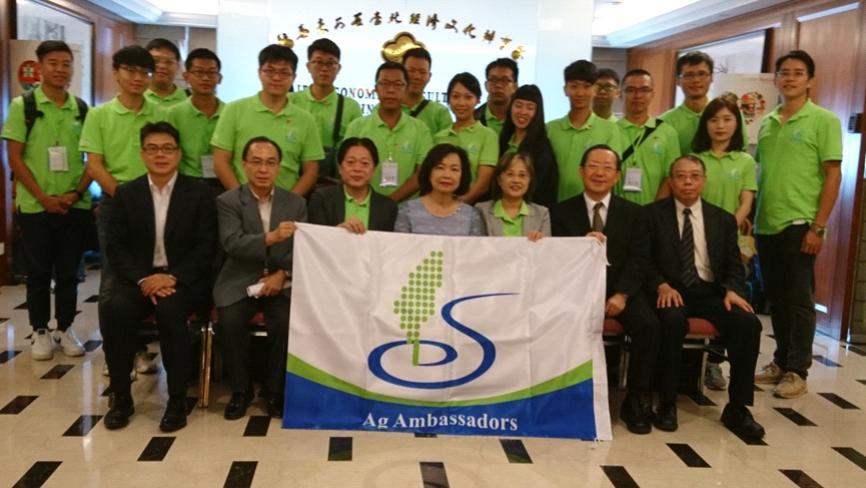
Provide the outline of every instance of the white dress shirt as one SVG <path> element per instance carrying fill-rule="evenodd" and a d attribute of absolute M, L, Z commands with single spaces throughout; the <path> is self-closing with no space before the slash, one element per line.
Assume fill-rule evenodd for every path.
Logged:
<path fill-rule="evenodd" d="M 262 223 L 264 233 L 270 232 L 270 218 L 271 218 L 274 189 L 272 189 L 266 198 L 260 197 L 250 188 L 252 194 L 258 203 L 258 208 Z"/>
<path fill-rule="evenodd" d="M 592 199 L 585 193 L 583 194 L 587 208 L 590 228 L 592 225 L 594 214 L 594 208 L 597 203 L 602 203 L 602 207 L 599 210 L 599 214 L 601 218 L 603 227 L 606 223 L 608 210 L 611 198 L 611 193 L 609 192 L 602 200 L 596 201 Z"/>
<path fill-rule="evenodd" d="M 149 174 L 148 181 L 154 209 L 155 229 L 154 251 L 152 264 L 155 268 L 168 266 L 168 259 L 166 254 L 164 242 L 165 232 L 165 227 L 171 196 L 177 177 L 177 171 L 171 178 L 160 190 L 154 183 Z"/>
<path fill-rule="evenodd" d="M 706 282 L 713 282 L 714 278 L 709 259 L 706 238 L 705 229 L 702 211 L 702 204 L 700 199 L 690 207 L 685 206 L 674 198 L 679 232 L 680 238 L 682 235 L 684 220 L 683 209 L 690 208 L 691 212 L 691 220 L 693 235 L 695 262 L 696 267 L 699 278 Z"/>

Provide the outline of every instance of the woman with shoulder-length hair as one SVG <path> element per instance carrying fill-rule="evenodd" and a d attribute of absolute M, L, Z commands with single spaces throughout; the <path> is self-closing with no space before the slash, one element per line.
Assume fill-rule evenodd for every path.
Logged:
<path fill-rule="evenodd" d="M 494 169 L 493 184 L 491 191 L 493 200 L 480 203 L 476 205 L 483 219 L 485 234 L 489 236 L 526 236 L 532 241 L 536 241 L 542 237 L 551 235 L 550 217 L 547 207 L 530 202 L 534 186 L 534 172 L 530 156 L 526 153 L 517 153 L 506 153 Z"/>

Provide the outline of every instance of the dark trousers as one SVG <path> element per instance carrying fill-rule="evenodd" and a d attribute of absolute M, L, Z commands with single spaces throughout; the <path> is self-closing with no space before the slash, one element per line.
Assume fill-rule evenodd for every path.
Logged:
<path fill-rule="evenodd" d="M 112 210 L 114 205 L 113 198 L 106 193 L 103 193 L 97 210 L 97 234 L 100 251 L 101 264 L 100 267 L 100 280 L 98 306 L 98 316 L 100 333 L 105 339 L 106 331 L 106 327 L 112 320 L 110 315 L 112 311 L 110 305 L 113 294 L 113 289 L 117 280 L 116 274 L 108 258 L 107 247 L 109 219 L 109 215 Z M 109 370 L 112 366 L 109 362 Z"/>
<path fill-rule="evenodd" d="M 812 349 L 816 328 L 816 316 L 814 298 L 814 273 L 815 255 L 806 254 L 800 251 L 803 237 L 809 229 L 808 224 L 789 226 L 777 235 L 757 235 L 758 255 L 763 275 L 765 291 L 770 303 L 771 318 L 776 344 L 774 355 L 774 361 L 781 369 L 794 372 L 805 378 L 812 361 Z"/>
<path fill-rule="evenodd" d="M 196 306 L 188 289 L 179 286 L 174 294 L 164 298 L 158 298 L 155 306 L 148 298 L 143 296 L 138 286 L 125 282 L 115 284 L 111 305 L 112 321 L 103 326 L 104 349 L 109 367 L 112 391 L 116 393 L 127 393 L 131 390 L 129 373 L 133 367 L 134 356 L 138 347 L 137 330 L 142 320 L 149 315 L 153 314 L 159 332 L 162 357 L 167 376 L 168 392 L 170 396 L 186 396 L 186 383 L 190 374 L 188 356 L 191 340 L 187 322 L 189 316 Z"/>
<path fill-rule="evenodd" d="M 279 294 L 271 297 L 253 298 L 245 298 L 231 305 L 218 308 L 217 337 L 228 373 L 232 391 L 238 393 L 250 390 L 249 366 L 250 362 L 250 340 L 249 322 L 257 312 L 264 314 L 268 340 L 266 387 L 272 395 L 282 395 L 285 383 L 290 301 L 286 295 Z"/>
<path fill-rule="evenodd" d="M 659 348 L 660 325 L 657 316 L 650 307 L 644 294 L 639 292 L 627 300 L 625 309 L 615 318 L 621 323 L 626 333 L 631 340 L 627 381 L 627 386 L 629 394 L 641 394 L 649 392 L 652 373 L 655 367 Z"/>
<path fill-rule="evenodd" d="M 661 371 L 659 389 L 659 399 L 661 403 L 674 403 L 676 398 L 683 340 L 688 331 L 688 318 L 694 317 L 706 319 L 712 323 L 720 333 L 722 342 L 727 349 L 730 366 L 731 379 L 728 391 L 730 404 L 737 406 L 752 405 L 754 396 L 753 381 L 759 346 L 761 326 L 757 316 L 734 306 L 731 311 L 725 310 L 723 302 L 726 291 L 712 284 L 704 283 L 681 291 L 685 306 L 657 309 L 662 329 L 661 350 L 659 361 Z"/>
<path fill-rule="evenodd" d="M 51 313 L 51 292 L 50 285 L 53 276 L 55 283 L 55 316 L 59 330 L 64 331 L 70 327 L 74 319 L 76 311 L 78 276 L 78 269 L 83 251 L 83 230 L 87 210 L 72 208 L 65 214 L 55 214 L 43 212 L 29 214 L 19 213 L 18 218 L 24 241 L 20 247 L 26 262 L 27 270 L 26 297 L 30 323 L 35 330 L 47 329 Z"/>

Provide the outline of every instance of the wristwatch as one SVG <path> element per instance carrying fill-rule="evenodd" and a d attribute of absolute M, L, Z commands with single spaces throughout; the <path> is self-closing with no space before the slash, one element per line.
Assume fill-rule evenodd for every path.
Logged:
<path fill-rule="evenodd" d="M 827 229 L 826 225 L 823 226 L 816 223 L 813 223 L 810 228 L 810 230 L 818 236 L 822 238 L 822 239 L 826 237 Z"/>

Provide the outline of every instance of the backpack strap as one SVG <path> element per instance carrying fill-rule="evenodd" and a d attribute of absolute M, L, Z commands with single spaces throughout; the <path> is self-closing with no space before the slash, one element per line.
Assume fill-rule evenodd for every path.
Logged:
<path fill-rule="evenodd" d="M 344 104 L 344 98 L 345 98 L 342 94 L 338 94 L 338 100 L 334 122 L 332 139 L 333 143 L 333 146 L 336 146 L 339 140 L 341 124 L 342 120 Z"/>
<path fill-rule="evenodd" d="M 37 118 L 44 116 L 44 113 L 38 110 L 36 104 L 35 95 L 33 90 L 29 90 L 22 95 L 24 106 L 24 117 L 26 128 L 25 141 L 28 139 Z"/>
<path fill-rule="evenodd" d="M 425 99 L 410 113 L 410 117 L 416 118 L 424 109 L 429 104 L 429 100 Z"/>

